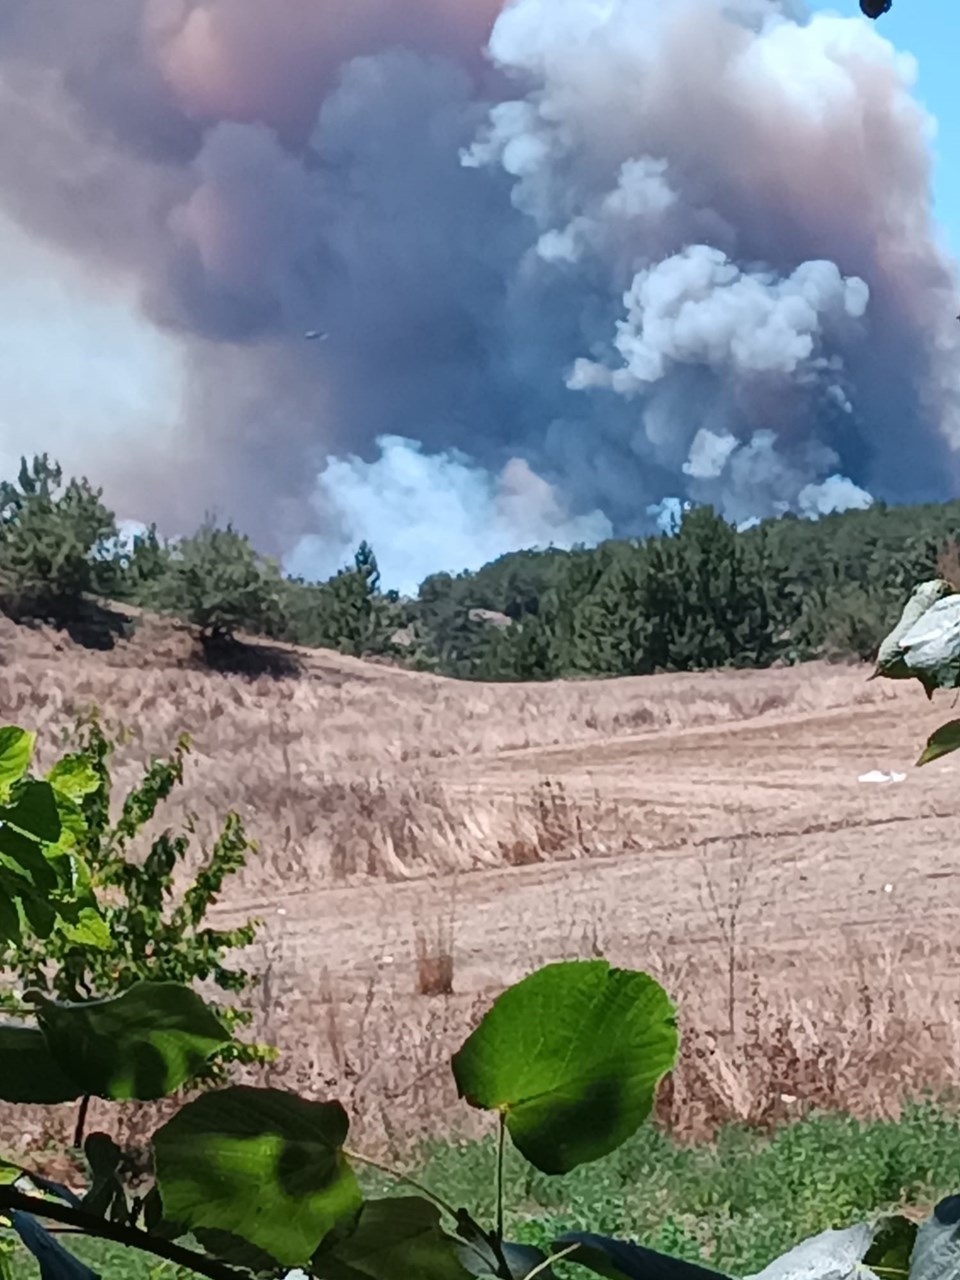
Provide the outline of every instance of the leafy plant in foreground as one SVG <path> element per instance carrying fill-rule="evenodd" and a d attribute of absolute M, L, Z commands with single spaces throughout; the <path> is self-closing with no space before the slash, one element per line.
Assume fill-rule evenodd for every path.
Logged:
<path fill-rule="evenodd" d="M 179 891 L 175 885 L 176 873 L 191 852 L 191 832 L 160 831 L 143 848 L 144 834 L 181 782 L 190 742 L 182 737 L 170 757 L 153 759 L 121 801 L 119 817 L 113 818 L 111 760 L 116 745 L 94 716 L 76 726 L 74 750 L 57 761 L 42 780 L 29 777 L 34 736 L 16 727 L 0 728 L 0 799 L 7 799 L 0 814 L 0 970 L 17 984 L 0 987 L 0 1008 L 16 1016 L 25 1006 L 17 992 L 30 988 L 72 1002 L 120 994 L 143 980 L 185 983 L 208 980 L 230 997 L 240 993 L 254 981 L 246 970 L 228 965 L 229 954 L 254 940 L 255 922 L 224 930 L 212 929 L 206 919 L 226 880 L 242 868 L 252 847 L 236 814 L 229 814 L 211 848 L 201 858 L 191 880 Z M 262 1060 L 266 1050 L 230 1039 L 203 1073 L 222 1076 L 226 1062 Z M 217 1012 L 232 1029 L 249 1022 L 249 1014 L 228 1005 Z"/>
<path fill-rule="evenodd" d="M 924 581 L 916 586 L 903 608 L 899 621 L 880 644 L 873 678 L 917 679 L 931 700 L 935 689 L 960 689 L 960 590 L 944 577 Z M 960 720 L 952 720 L 941 726 L 930 736 L 917 764 L 924 765 L 960 748 Z"/>

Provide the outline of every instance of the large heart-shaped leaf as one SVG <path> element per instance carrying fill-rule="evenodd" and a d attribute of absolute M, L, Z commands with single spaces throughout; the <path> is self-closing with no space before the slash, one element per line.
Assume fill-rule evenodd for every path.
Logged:
<path fill-rule="evenodd" d="M 851 1280 L 862 1273 L 861 1264 L 874 1239 L 876 1227 L 867 1223 L 861 1223 L 845 1229 L 825 1231 L 805 1240 L 747 1280 Z"/>
<path fill-rule="evenodd" d="M 576 1244 L 576 1250 L 567 1256 L 568 1261 L 576 1263 L 609 1280 L 723 1280 L 721 1273 L 678 1258 L 662 1254 L 637 1244 L 590 1233 L 573 1232 L 563 1236 L 552 1246 L 557 1254 Z"/>
<path fill-rule="evenodd" d="M 910 1260 L 909 1280 L 954 1280 L 960 1270 L 960 1196 L 954 1195 L 941 1200 L 935 1207 L 932 1215 L 919 1227 Z"/>
<path fill-rule="evenodd" d="M 355 1217 L 363 1201 L 355 1178 L 342 1152 L 349 1121 L 339 1102 L 311 1102 L 284 1091 L 238 1086 L 201 1096 L 189 1104 L 154 1135 L 157 1175 L 165 1216 L 190 1228 L 207 1228 L 230 1233 L 260 1248 L 287 1267 L 306 1263 L 330 1231 Z"/>
<path fill-rule="evenodd" d="M 215 1051 L 230 1042 L 230 1034 L 196 993 L 178 983 L 139 983 L 117 997 L 81 1003 L 57 1003 L 38 993 L 28 993 L 36 1007 L 37 1018 L 53 1057 L 85 1093 L 113 1099 L 153 1100 L 168 1095 L 197 1075 Z"/>
<path fill-rule="evenodd" d="M 52 1105 L 78 1099 L 84 1091 L 60 1067 L 51 1052 L 41 1031 L 34 1027 L 14 1024 L 0 1025 L 0 1099 L 11 1103 Z"/>
<path fill-rule="evenodd" d="M 613 968 L 605 960 L 568 962 L 546 966 L 503 993 L 452 1061 L 458 1092 L 473 1106 L 502 1112 L 516 1147 L 543 1172 L 558 1174 L 608 1154 L 634 1133 L 650 1113 L 658 1081 L 674 1066 L 679 1042 L 674 1008 L 660 985 L 646 974 Z"/>
<path fill-rule="evenodd" d="M 416 1197 L 370 1200 L 362 1208 L 355 1230 L 329 1248 L 321 1247 L 312 1264 L 313 1274 L 321 1280 L 427 1280 L 470 1280 L 471 1273 L 459 1261 L 460 1244 L 441 1229 L 439 1209 L 427 1201 Z"/>
<path fill-rule="evenodd" d="M 16 726 L 5 726 L 0 729 L 0 791 L 5 792 L 8 787 L 23 777 L 30 763 L 35 741 L 35 735 Z"/>

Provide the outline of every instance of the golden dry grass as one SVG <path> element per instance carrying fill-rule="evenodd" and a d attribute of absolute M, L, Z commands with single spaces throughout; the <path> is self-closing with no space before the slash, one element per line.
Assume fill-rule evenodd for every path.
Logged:
<path fill-rule="evenodd" d="M 241 813 L 262 851 L 219 910 L 224 918 L 256 913 L 266 921 L 253 957 L 264 979 L 256 1001 L 258 1031 L 278 1043 L 283 1056 L 267 1078 L 315 1094 L 336 1093 L 354 1105 L 363 1141 L 397 1151 L 424 1129 L 475 1122 L 454 1105 L 447 1055 L 498 989 L 546 960 L 599 953 L 658 974 L 681 1005 L 685 1044 L 682 1064 L 660 1102 L 662 1118 L 679 1132 L 697 1137 L 728 1117 L 768 1123 L 810 1102 L 889 1112 L 905 1093 L 951 1085 L 960 1046 L 957 869 L 953 853 L 960 811 L 952 762 L 912 770 L 920 743 L 947 712 L 911 688 L 866 680 L 864 669 L 833 666 L 517 686 L 466 685 L 319 652 L 297 654 L 298 679 L 245 679 L 199 669 L 186 632 L 145 618 L 138 636 L 109 653 L 92 654 L 44 631 L 31 633 L 0 622 L 0 717 L 38 729 L 52 754 L 75 713 L 94 703 L 134 732 L 119 775 L 187 730 L 196 746 L 181 800 L 208 836 L 229 807 Z M 857 779 L 872 769 L 903 771 L 905 782 L 873 787 Z M 64 1137 L 68 1116 L 32 1118 Z"/>

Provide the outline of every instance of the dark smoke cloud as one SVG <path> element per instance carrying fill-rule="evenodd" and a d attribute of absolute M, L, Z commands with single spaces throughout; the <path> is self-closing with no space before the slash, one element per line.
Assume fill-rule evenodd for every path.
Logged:
<path fill-rule="evenodd" d="M 672 495 L 710 500 L 736 521 L 790 508 L 811 514 L 868 500 L 934 498 L 954 491 L 960 427 L 960 348 L 953 267 L 940 250 L 930 218 L 928 121 L 910 96 L 911 69 L 866 22 L 818 16 L 766 0 L 513 0 L 499 17 L 500 0 L 124 0 L 8 0 L 0 13 L 0 201 L 33 236 L 67 250 L 108 280 L 135 286 L 145 317 L 179 338 L 187 370 L 181 436 L 163 457 L 145 432 L 126 461 L 101 460 L 126 509 L 183 529 L 213 506 L 306 571 L 332 565 L 362 535 L 372 536 L 394 577 L 407 582 L 454 554 L 473 562 L 523 542 L 592 538 L 649 528 L 651 506 Z"/>

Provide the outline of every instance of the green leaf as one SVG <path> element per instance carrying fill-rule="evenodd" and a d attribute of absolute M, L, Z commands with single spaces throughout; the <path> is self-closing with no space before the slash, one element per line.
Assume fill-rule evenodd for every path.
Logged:
<path fill-rule="evenodd" d="M 749 1280 L 855 1280 L 862 1275 L 862 1261 L 873 1241 L 875 1228 L 866 1222 L 841 1230 L 826 1230 L 805 1240 L 775 1260 Z"/>
<path fill-rule="evenodd" d="M 98 1217 L 124 1221 L 127 1215 L 127 1204 L 123 1186 L 118 1174 L 123 1158 L 123 1152 L 107 1134 L 95 1132 L 88 1135 L 84 1143 L 84 1152 L 91 1172 L 91 1185 L 82 1199 L 83 1209 Z"/>
<path fill-rule="evenodd" d="M 567 1233 L 554 1243 L 551 1251 L 559 1253 L 573 1243 L 579 1247 L 565 1259 L 610 1280 L 722 1280 L 721 1273 L 678 1258 L 658 1253 L 643 1246 L 590 1233 Z"/>
<path fill-rule="evenodd" d="M 0 821 L 7 823 L 39 841 L 46 843 L 56 843 L 60 838 L 61 824 L 54 793 L 49 783 L 32 779 L 16 785 L 10 805 L 0 806 Z"/>
<path fill-rule="evenodd" d="M 22 1175 L 22 1171 L 18 1166 L 0 1158 L 0 1186 L 9 1186 L 15 1183 Z"/>
<path fill-rule="evenodd" d="M 459 1245 L 459 1259 L 470 1275 L 482 1279 L 498 1275 L 499 1265 L 496 1254 L 490 1242 L 482 1235 L 471 1232 L 464 1236 L 470 1243 Z M 511 1280 L 524 1280 L 531 1271 L 547 1261 L 546 1256 L 538 1247 L 503 1241 L 499 1247 Z M 537 1272 L 539 1280 L 555 1280 L 555 1274 L 549 1267 Z"/>
<path fill-rule="evenodd" d="M 276 1269 L 276 1263 L 272 1255 L 231 1233 L 207 1228 L 196 1228 L 192 1234 L 205 1251 L 219 1261 L 258 1274 L 274 1275 Z"/>
<path fill-rule="evenodd" d="M 81 1003 L 57 1003 L 38 993 L 32 993 L 38 1020 L 53 1056 L 80 1086 L 82 1093 L 114 1099 L 151 1100 L 166 1096 L 197 1075 L 214 1051 L 231 1042 L 229 1033 L 197 994 L 178 983 L 139 983 L 117 997 Z"/>
<path fill-rule="evenodd" d="M 111 947 L 113 940 L 106 923 L 96 910 L 90 907 L 85 907 L 80 910 L 76 921 L 61 920 L 59 926 L 60 932 L 70 941 L 78 945 L 106 951 Z"/>
<path fill-rule="evenodd" d="M 15 897 L 19 896 L 18 890 L 14 889 L 11 877 L 3 875 L 0 867 L 0 943 L 11 942 L 18 942 L 22 934 L 22 927 L 20 915 L 16 905 Z"/>
<path fill-rule="evenodd" d="M 51 1105 L 74 1100 L 80 1097 L 83 1091 L 58 1065 L 51 1053 L 41 1031 L 34 1027 L 14 1024 L 1 1024 L 0 1029 L 0 1097 L 3 1101 L 23 1104 L 34 1103 Z"/>
<path fill-rule="evenodd" d="M 56 911 L 48 900 L 33 893 L 28 893 L 21 896 L 20 901 L 24 914 L 35 934 L 41 938 L 47 938 L 53 930 L 57 919 Z"/>
<path fill-rule="evenodd" d="M 32 1215 L 15 1210 L 11 1215 L 13 1226 L 27 1250 L 35 1256 L 39 1263 L 40 1280 L 101 1280 L 100 1276 L 67 1251 L 55 1236 L 46 1230 Z"/>
<path fill-rule="evenodd" d="M 186 1106 L 154 1135 L 157 1177 L 165 1215 L 191 1228 L 207 1228 L 228 1232 L 262 1249 L 286 1267 L 305 1264 L 329 1232 L 355 1216 L 363 1202 L 354 1176 L 341 1150 L 348 1131 L 348 1117 L 338 1102 L 311 1102 L 285 1091 L 238 1086 L 199 1097 Z"/>
<path fill-rule="evenodd" d="M 928 739 L 925 747 L 917 763 L 917 767 L 922 766 L 953 752 L 960 748 L 960 719 L 956 719 L 946 723 L 938 728 Z"/>
<path fill-rule="evenodd" d="M 8 862 L 14 864 L 25 873 L 36 888 L 45 894 L 51 894 L 58 886 L 61 880 L 57 865 L 45 855 L 43 847 L 37 841 L 7 825 L 0 826 L 0 856 Z"/>
<path fill-rule="evenodd" d="M 321 1280 L 426 1280 L 469 1280 L 471 1274 L 459 1260 L 461 1245 L 440 1228 L 440 1211 L 428 1201 L 414 1197 L 375 1200 L 365 1203 L 354 1231 L 330 1248 L 322 1247 L 313 1260 L 313 1274 Z"/>
<path fill-rule="evenodd" d="M 960 1196 L 954 1195 L 941 1200 L 935 1207 L 932 1216 L 919 1227 L 910 1260 L 909 1280 L 954 1280 L 960 1267 Z"/>
<path fill-rule="evenodd" d="M 503 993 L 454 1058 L 452 1063 L 459 1094 L 475 1107 L 502 1112 L 514 1143 L 527 1159 L 544 1172 L 560 1174 L 608 1154 L 630 1137 L 651 1112 L 658 1081 L 674 1066 L 679 1042 L 674 1009 L 662 988 L 646 974 L 613 968 L 604 960 L 568 962 L 546 966 Z"/>
<path fill-rule="evenodd" d="M 100 788 L 100 778 L 86 755 L 81 752 L 64 756 L 46 775 L 47 780 L 58 793 L 73 801 L 79 801 Z"/>
<path fill-rule="evenodd" d="M 874 1239 L 863 1260 L 865 1267 L 884 1280 L 894 1277 L 908 1277 L 910 1267 L 910 1259 L 918 1232 L 918 1223 L 899 1215 L 883 1219 L 878 1225 Z"/>
<path fill-rule="evenodd" d="M 36 735 L 14 726 L 0 727 L 0 790 L 4 790 L 24 776 L 32 756 Z"/>

